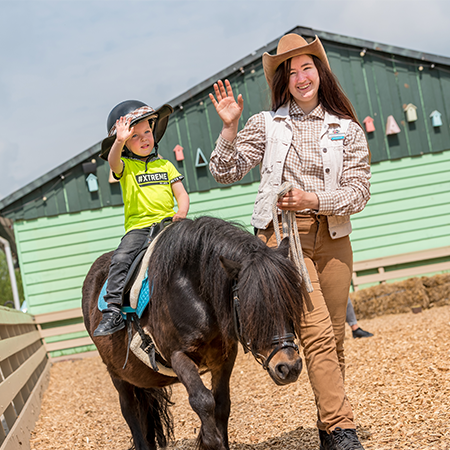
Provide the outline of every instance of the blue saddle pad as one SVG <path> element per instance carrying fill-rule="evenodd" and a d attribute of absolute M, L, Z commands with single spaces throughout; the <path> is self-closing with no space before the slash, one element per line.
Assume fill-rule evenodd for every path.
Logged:
<path fill-rule="evenodd" d="M 139 294 L 137 307 L 135 310 L 129 306 L 122 306 L 122 314 L 125 318 L 127 312 L 135 312 L 139 318 L 142 316 L 143 312 L 149 303 L 153 290 L 153 284 L 150 292 L 149 286 L 148 271 L 147 271 L 143 280 Z M 107 280 L 103 286 L 98 299 L 98 309 L 101 311 L 107 308 L 108 306 L 107 302 L 103 299 L 106 294 Z"/>

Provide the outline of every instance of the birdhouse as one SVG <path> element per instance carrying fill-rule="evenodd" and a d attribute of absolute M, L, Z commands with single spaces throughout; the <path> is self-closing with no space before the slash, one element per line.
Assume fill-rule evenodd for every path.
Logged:
<path fill-rule="evenodd" d="M 367 116 L 363 121 L 367 133 L 371 133 L 371 132 L 375 131 L 375 127 L 373 123 L 374 121 L 374 119 L 369 116 Z"/>
<path fill-rule="evenodd" d="M 174 148 L 173 150 L 175 154 L 176 161 L 183 161 L 184 159 L 183 147 L 177 144 Z"/>
<path fill-rule="evenodd" d="M 89 192 L 97 192 L 99 187 L 98 186 L 98 181 L 97 176 L 95 176 L 92 172 L 86 179 L 86 180 L 88 187 Z"/>
<path fill-rule="evenodd" d="M 430 115 L 432 122 L 432 126 L 434 127 L 438 127 L 442 126 L 443 122 L 442 124 L 441 114 L 439 111 L 435 110 Z"/>
<path fill-rule="evenodd" d="M 417 120 L 417 107 L 414 105 L 410 103 L 403 108 L 406 113 L 406 117 L 408 122 L 413 122 Z"/>
<path fill-rule="evenodd" d="M 401 130 L 400 129 L 393 116 L 391 114 L 389 117 L 388 115 L 386 126 L 386 135 L 391 135 L 400 133 Z"/>
<path fill-rule="evenodd" d="M 195 165 L 197 168 L 207 166 L 208 164 L 208 162 L 206 158 L 200 148 L 197 149 L 196 161 Z"/>

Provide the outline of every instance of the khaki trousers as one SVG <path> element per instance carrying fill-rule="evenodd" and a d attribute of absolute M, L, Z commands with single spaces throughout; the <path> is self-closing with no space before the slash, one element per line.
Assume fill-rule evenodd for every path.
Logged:
<path fill-rule="evenodd" d="M 345 334 L 346 309 L 352 273 L 352 251 L 349 237 L 332 240 L 329 234 L 326 216 L 302 215 L 297 214 L 297 221 L 304 258 L 314 291 L 310 295 L 314 310 L 306 313 L 301 328 L 300 340 L 304 351 L 308 374 L 315 397 L 318 413 L 318 428 L 330 432 L 337 427 L 346 428 L 355 428 L 352 409 L 346 396 L 344 388 L 345 364 L 343 343 Z M 258 236 L 270 247 L 276 246 L 276 239 L 272 223 L 266 230 L 258 230 Z"/>

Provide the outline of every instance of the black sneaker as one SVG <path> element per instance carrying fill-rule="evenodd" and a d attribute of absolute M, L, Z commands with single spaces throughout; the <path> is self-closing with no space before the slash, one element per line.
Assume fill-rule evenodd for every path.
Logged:
<path fill-rule="evenodd" d="M 338 427 L 330 433 L 333 443 L 333 447 L 330 447 L 330 449 L 337 450 L 364 450 L 357 436 L 355 429 L 342 429 Z"/>
<path fill-rule="evenodd" d="M 102 319 L 93 334 L 95 336 L 93 337 L 110 335 L 124 328 L 125 328 L 125 322 L 120 311 L 120 307 L 113 306 L 111 305 L 106 309 L 102 311 Z"/>
<path fill-rule="evenodd" d="M 327 431 L 321 430 L 319 429 L 320 446 L 320 450 L 334 450 L 334 446 L 331 435 L 326 432 Z"/>
<path fill-rule="evenodd" d="M 362 330 L 359 326 L 356 330 L 352 330 L 352 331 L 353 338 L 363 338 L 372 337 L 373 335 L 373 334 L 364 330 Z"/>

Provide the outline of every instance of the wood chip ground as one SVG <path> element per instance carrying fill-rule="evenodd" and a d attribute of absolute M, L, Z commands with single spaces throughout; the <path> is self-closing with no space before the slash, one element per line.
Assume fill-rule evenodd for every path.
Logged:
<path fill-rule="evenodd" d="M 450 450 L 450 305 L 428 309 L 418 314 L 408 313 L 378 317 L 360 321 L 361 327 L 374 333 L 374 337 L 366 339 L 353 339 L 348 326 L 345 344 L 347 365 L 346 386 L 347 394 L 354 408 L 359 435 L 366 450 L 391 450 L 395 449 Z M 99 357 L 81 360 L 67 361 L 53 364 L 50 385 L 44 396 L 41 412 L 31 440 L 31 450 L 92 449 L 128 449 L 130 445 L 130 432 L 120 412 L 117 394 Z M 315 419 L 315 406 L 306 371 L 302 373 L 297 383 L 284 387 L 277 387 L 251 356 L 240 353 L 232 377 L 232 410 L 229 427 L 231 450 L 269 450 L 294 449 L 315 450 L 319 448 Z M 183 386 L 177 384 L 173 389 L 175 432 L 176 439 L 168 449 L 194 450 L 195 437 L 199 429 L 199 420 L 189 407 L 186 392 Z"/>

